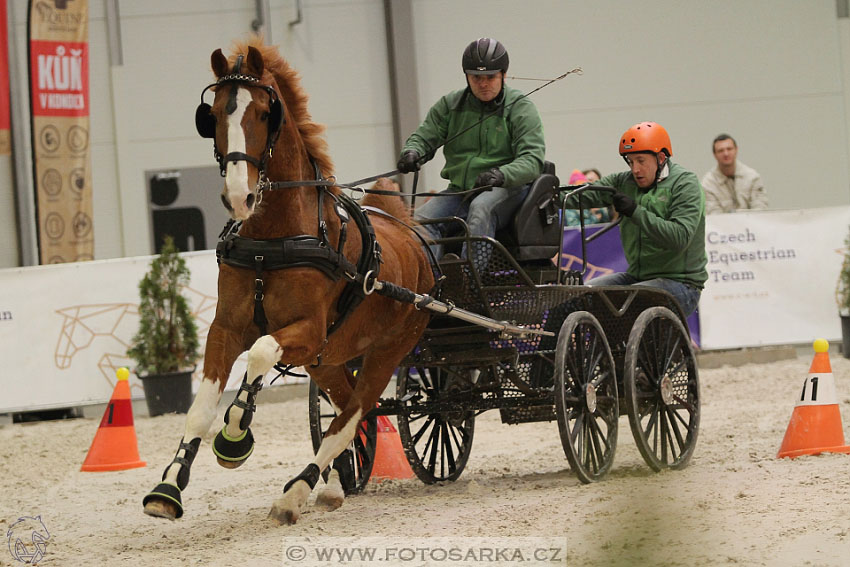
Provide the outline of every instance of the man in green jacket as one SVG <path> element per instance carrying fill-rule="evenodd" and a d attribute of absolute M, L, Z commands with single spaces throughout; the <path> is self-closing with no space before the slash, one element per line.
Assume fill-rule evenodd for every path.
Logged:
<path fill-rule="evenodd" d="M 545 153 L 545 147 L 542 123 L 535 105 L 519 91 L 504 85 L 509 61 L 508 54 L 501 42 L 488 38 L 481 38 L 469 44 L 462 56 L 462 67 L 466 77 L 467 88 L 450 93 L 442 97 L 432 106 L 423 122 L 404 144 L 397 167 L 403 173 L 417 171 L 442 145 L 445 161 L 441 176 L 450 182 L 447 189 L 415 209 L 416 221 L 453 216 L 465 218 L 471 235 L 493 237 L 498 229 L 508 225 L 514 213 L 526 196 L 531 182 L 541 174 Z M 460 227 L 441 224 L 424 225 L 432 239 L 451 235 Z M 443 196 L 474 188 L 484 188 L 482 193 Z M 437 257 L 442 255 L 441 247 L 434 246 Z"/>
<path fill-rule="evenodd" d="M 696 175 L 671 162 L 672 150 L 669 135 L 663 127 L 653 122 L 642 122 L 631 127 L 620 139 L 619 152 L 631 170 L 604 176 L 597 184 L 615 188 L 618 192 L 590 191 L 567 198 L 566 205 L 570 208 L 613 205 L 616 211 L 624 217 L 620 225 L 621 242 L 629 265 L 627 272 L 610 274 L 589 281 L 588 285 L 643 285 L 665 289 L 676 298 L 687 316 L 696 309 L 704 283 L 707 279 L 705 241 L 705 197 Z M 580 207 L 577 198 L 582 198 Z"/>

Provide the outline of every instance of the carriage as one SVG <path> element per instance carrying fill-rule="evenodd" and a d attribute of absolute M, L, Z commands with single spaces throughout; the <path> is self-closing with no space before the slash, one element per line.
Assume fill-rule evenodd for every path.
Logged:
<path fill-rule="evenodd" d="M 399 191 L 373 188 L 358 204 L 336 180 L 321 126 L 313 122 L 299 75 L 274 48 L 255 37 L 235 44 L 230 58 L 217 49 L 209 59 L 217 81 L 204 88 L 194 117 L 199 135 L 211 140 L 225 186 L 220 198 L 236 222 L 224 231 L 216 249 L 219 266 L 217 307 L 206 341 L 203 374 L 176 453 L 153 490 L 143 498 L 145 514 L 174 520 L 183 516 L 182 496 L 189 483 L 191 466 L 212 423 L 234 361 L 247 350 L 246 373 L 211 447 L 220 465 L 231 469 L 243 465 L 253 452 L 255 440 L 250 428 L 265 375 L 274 368 L 304 367 L 311 377 L 310 416 L 315 456 L 273 502 L 268 518 L 279 524 L 295 524 L 322 474 L 326 481 L 314 504 L 331 510 L 342 505 L 345 495 L 364 488 L 374 464 L 378 415 L 396 415 L 406 456 L 418 477 L 428 483 L 457 479 L 470 456 L 476 415 L 497 408 L 505 423 L 557 420 L 564 450 L 574 471 L 584 483 L 603 478 L 613 463 L 621 404 L 625 405 L 639 450 L 652 469 L 683 467 L 689 462 L 697 439 L 700 400 L 696 363 L 681 308 L 667 292 L 637 287 L 589 287 L 582 284 L 582 271 L 558 271 L 550 260 L 558 251 L 562 232 L 553 198 L 560 185 L 552 168 L 535 181 L 509 229 L 498 239 L 471 238 L 460 220 L 460 233 L 442 244 L 467 247 L 467 259 L 444 257 L 436 279 Z M 396 374 L 396 397 L 380 398 Z M 208 90 L 215 94 L 211 105 L 203 99 Z"/>
<path fill-rule="evenodd" d="M 346 483 L 351 491 L 361 490 L 368 481 L 374 459 L 378 416 L 396 416 L 400 438 L 409 464 L 418 478 L 427 484 L 458 479 L 471 453 L 476 415 L 497 408 L 504 424 L 557 420 L 562 446 L 572 469 L 584 484 L 602 479 L 611 469 L 617 443 L 619 416 L 626 412 L 636 445 L 650 469 L 685 468 L 693 453 L 698 433 L 700 401 L 697 366 L 685 317 L 674 298 L 663 290 L 630 286 L 589 287 L 583 284 L 583 270 L 560 270 L 550 259 L 559 252 L 562 230 L 554 203 L 559 187 L 553 164 L 547 162 L 544 173 L 536 180 L 509 228 L 500 232 L 496 239 L 470 236 L 461 218 L 428 221 L 457 223 L 459 235 L 436 241 L 450 250 L 459 250 L 462 242 L 470 253 L 464 258 L 449 253 L 438 266 L 445 277 L 438 298 L 455 308 L 449 313 L 435 315 L 415 349 L 404 359 L 397 371 L 394 397 L 382 398 L 360 425 L 360 434 L 349 449 L 355 475 Z M 309 392 L 310 429 L 315 451 L 335 413 L 325 394 L 311 381 Z M 483 320 L 471 321 L 454 318 L 456 308 L 483 316 Z M 512 323 L 512 329 L 488 326 L 488 321 Z M 582 241 L 588 242 L 582 225 Z"/>

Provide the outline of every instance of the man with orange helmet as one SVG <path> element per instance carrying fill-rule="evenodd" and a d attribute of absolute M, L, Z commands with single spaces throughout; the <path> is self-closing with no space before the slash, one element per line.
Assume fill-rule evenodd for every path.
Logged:
<path fill-rule="evenodd" d="M 665 289 L 676 298 L 687 316 L 696 309 L 704 283 L 707 279 L 705 241 L 705 197 L 696 175 L 671 161 L 672 147 L 667 131 L 655 122 L 642 122 L 631 127 L 620 137 L 619 152 L 629 167 L 629 171 L 607 175 L 595 184 L 616 188 L 616 193 L 605 191 L 588 191 L 565 200 L 568 208 L 613 205 L 616 211 L 624 217 L 620 225 L 621 242 L 629 265 L 627 272 L 610 274 L 588 281 L 589 285 L 642 285 Z"/>

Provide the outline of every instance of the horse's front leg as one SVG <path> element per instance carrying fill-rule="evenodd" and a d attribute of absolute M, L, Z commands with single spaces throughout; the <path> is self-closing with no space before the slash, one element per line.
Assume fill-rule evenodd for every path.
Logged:
<path fill-rule="evenodd" d="M 217 383 L 207 379 L 203 379 L 193 402 L 187 414 L 184 434 L 172 463 L 164 471 L 161 482 L 143 500 L 144 512 L 149 515 L 173 520 L 181 517 L 183 513 L 181 494 L 188 484 L 191 466 L 198 451 L 202 435 L 207 432 L 216 416 L 216 410 L 221 394 Z"/>
<path fill-rule="evenodd" d="M 191 466 L 200 445 L 202 436 L 207 433 L 217 414 L 217 407 L 231 367 L 239 353 L 240 348 L 234 336 L 228 341 L 226 332 L 214 325 L 210 330 L 205 351 L 204 375 L 196 395 L 187 415 L 184 433 L 174 459 L 165 469 L 161 481 L 143 500 L 144 512 L 149 515 L 173 520 L 181 517 L 183 513 L 181 494 L 188 484 Z"/>
<path fill-rule="evenodd" d="M 220 465 L 226 468 L 236 468 L 243 464 L 254 450 L 254 439 L 250 427 L 256 407 L 256 397 L 262 386 L 263 377 L 280 359 L 283 352 L 281 345 L 270 334 L 259 338 L 249 350 L 247 368 L 239 390 L 224 416 L 225 425 L 217 435 L 213 444 L 213 450 Z"/>

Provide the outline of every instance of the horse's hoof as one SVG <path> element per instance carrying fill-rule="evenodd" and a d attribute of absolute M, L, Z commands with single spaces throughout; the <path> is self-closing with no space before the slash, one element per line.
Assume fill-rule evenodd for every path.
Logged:
<path fill-rule="evenodd" d="M 331 471 L 326 484 L 320 491 L 315 502 L 316 507 L 326 511 L 331 511 L 337 509 L 342 505 L 345 498 L 345 492 L 341 484 L 338 471 L 334 469 Z"/>
<path fill-rule="evenodd" d="M 332 511 L 342 506 L 345 496 L 341 488 L 338 491 L 331 488 L 326 488 L 317 495 L 315 506 L 321 510 Z"/>
<path fill-rule="evenodd" d="M 172 520 L 176 520 L 176 508 L 172 503 L 158 500 L 151 500 L 144 506 L 144 513 L 150 516 Z"/>
<path fill-rule="evenodd" d="M 231 461 L 225 460 L 220 457 L 217 457 L 217 461 L 219 465 L 225 468 L 230 469 L 234 469 L 240 467 L 246 460 L 235 461 Z"/>
<path fill-rule="evenodd" d="M 294 525 L 300 517 L 300 513 L 296 510 L 286 509 L 287 510 L 280 509 L 275 506 L 269 511 L 268 518 L 278 526 L 285 525 Z"/>
<path fill-rule="evenodd" d="M 306 504 L 307 499 L 312 489 L 306 482 L 296 482 L 293 486 L 280 497 L 274 501 L 271 509 L 267 517 L 278 525 L 291 525 L 296 523 L 300 517 L 302 507 Z"/>
<path fill-rule="evenodd" d="M 213 451 L 217 458 L 217 462 L 224 468 L 233 469 L 242 465 L 252 453 L 254 448 L 254 438 L 249 427 L 238 438 L 232 438 L 228 436 L 224 428 L 222 428 L 214 439 L 213 446 Z"/>
<path fill-rule="evenodd" d="M 145 514 L 155 517 L 165 518 L 171 520 L 179 519 L 183 514 L 183 510 L 180 490 L 176 485 L 165 483 L 160 483 L 153 491 L 144 497 L 143 502 Z"/>

